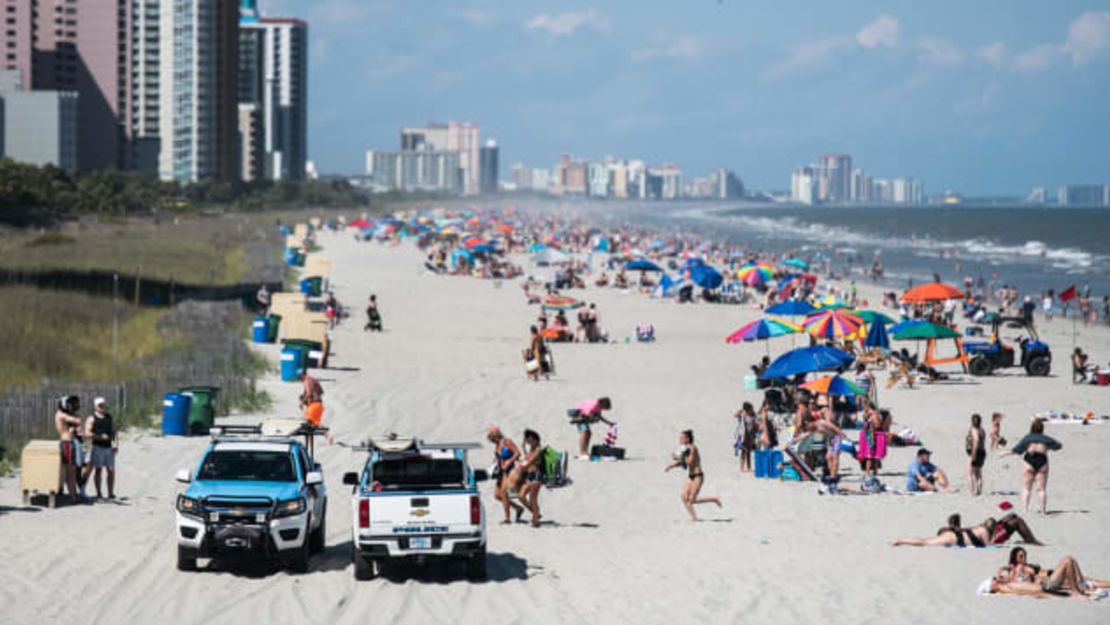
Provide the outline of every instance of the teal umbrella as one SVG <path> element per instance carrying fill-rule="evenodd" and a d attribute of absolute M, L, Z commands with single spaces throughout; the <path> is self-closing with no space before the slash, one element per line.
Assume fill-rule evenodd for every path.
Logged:
<path fill-rule="evenodd" d="M 930 323 L 917 323 L 901 329 L 893 333 L 894 340 L 918 340 L 959 338 L 960 336 L 956 331 L 947 326 Z"/>

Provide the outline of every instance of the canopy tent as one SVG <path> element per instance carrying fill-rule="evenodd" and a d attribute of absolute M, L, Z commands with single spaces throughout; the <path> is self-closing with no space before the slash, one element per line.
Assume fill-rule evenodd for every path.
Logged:
<path fill-rule="evenodd" d="M 892 331 L 892 335 L 895 340 L 927 340 L 926 353 L 922 363 L 933 368 L 938 365 L 958 363 L 967 374 L 969 358 L 965 352 L 960 334 L 953 329 L 947 326 L 925 322 L 917 322 L 906 325 L 896 332 Z M 952 339 L 956 348 L 956 355 L 948 357 L 941 357 L 937 355 L 936 342 L 941 339 Z"/>

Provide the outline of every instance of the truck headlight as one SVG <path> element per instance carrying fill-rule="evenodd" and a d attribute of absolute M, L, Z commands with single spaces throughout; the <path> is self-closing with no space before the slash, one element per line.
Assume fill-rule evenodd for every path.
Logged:
<path fill-rule="evenodd" d="M 274 515 L 277 518 L 293 516 L 303 513 L 306 509 L 306 503 L 305 498 L 301 497 L 295 499 L 280 501 L 277 504 Z"/>
<path fill-rule="evenodd" d="M 182 514 L 194 516 L 202 516 L 201 505 L 199 500 L 181 495 L 179 495 L 176 504 L 176 509 Z"/>

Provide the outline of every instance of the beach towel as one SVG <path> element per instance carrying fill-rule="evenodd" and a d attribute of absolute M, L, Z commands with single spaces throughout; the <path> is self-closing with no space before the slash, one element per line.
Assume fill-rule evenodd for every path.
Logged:
<path fill-rule="evenodd" d="M 857 451 L 857 458 L 861 460 L 881 460 L 885 458 L 887 454 L 887 444 L 886 433 L 881 431 L 875 431 L 872 427 L 867 427 L 860 430 Z"/>

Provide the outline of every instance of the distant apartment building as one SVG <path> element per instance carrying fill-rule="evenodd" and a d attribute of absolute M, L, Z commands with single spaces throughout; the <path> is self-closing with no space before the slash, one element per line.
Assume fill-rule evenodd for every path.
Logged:
<path fill-rule="evenodd" d="M 551 173 L 549 170 L 540 168 L 531 168 L 519 163 L 511 167 L 510 179 L 511 183 L 517 190 L 524 191 L 531 191 L 548 192 L 551 185 Z"/>
<path fill-rule="evenodd" d="M 1110 188 L 1106 185 L 1065 185 L 1058 188 L 1057 200 L 1059 205 L 1064 206 L 1110 206 Z"/>
<path fill-rule="evenodd" d="M 871 199 L 872 203 L 891 204 L 906 204 L 910 205 L 921 204 L 924 199 L 923 185 L 919 179 L 899 177 L 891 179 L 877 179 L 873 181 L 871 188 Z"/>
<path fill-rule="evenodd" d="M 307 23 L 299 19 L 262 17 L 252 22 L 240 23 L 239 49 L 241 54 L 252 54 L 249 65 L 240 64 L 240 70 L 247 69 L 250 75 L 245 78 L 240 73 L 239 86 L 240 103 L 245 95 L 251 98 L 260 98 L 263 132 L 263 148 L 265 156 L 265 177 L 274 180 L 304 180 L 307 157 L 307 62 Z"/>
<path fill-rule="evenodd" d="M 615 198 L 620 199 L 624 199 L 629 197 L 629 182 L 628 177 L 629 169 L 627 163 L 620 161 L 608 163 L 610 186 L 610 195 Z"/>
<path fill-rule="evenodd" d="M 477 194 L 481 188 L 480 128 L 476 125 L 451 121 L 446 123 L 430 123 L 423 127 L 409 127 L 401 129 L 400 146 L 402 151 L 416 151 L 420 150 L 457 152 L 463 173 L 463 193 L 468 194 Z"/>
<path fill-rule="evenodd" d="M 0 51 L 4 54 L 0 70 L 19 70 L 21 90 L 25 92 L 42 90 L 77 94 L 76 99 L 66 94 L 63 109 L 76 102 L 77 109 L 77 168 L 86 171 L 126 166 L 127 143 L 130 132 L 131 102 L 131 45 L 132 2 L 123 0 L 4 0 L 1 4 L 4 23 L 0 33 Z"/>
<path fill-rule="evenodd" d="M 846 202 L 850 200 L 851 175 L 852 171 L 852 160 L 850 156 L 838 154 L 827 154 L 820 157 L 817 168 L 818 201 L 830 203 Z"/>
<path fill-rule="evenodd" d="M 245 103 L 238 106 L 239 123 L 238 130 L 240 149 L 239 161 L 240 165 L 240 179 L 244 182 L 251 182 L 266 179 L 266 156 L 264 146 L 264 132 L 261 105 L 253 103 Z"/>
<path fill-rule="evenodd" d="M 374 191 L 433 191 L 449 193 L 461 193 L 463 189 L 463 176 L 459 153 L 454 151 L 412 150 L 388 151 L 372 150 L 366 153 L 366 174 Z"/>
<path fill-rule="evenodd" d="M 556 195 L 578 195 L 585 196 L 588 192 L 588 164 L 583 161 L 574 160 L 568 154 L 563 154 L 553 172 L 553 178 L 551 186 L 551 192 Z"/>
<path fill-rule="evenodd" d="M 849 198 L 852 202 L 863 203 L 869 202 L 871 198 L 871 192 L 872 180 L 870 176 L 861 169 L 857 168 L 852 171 L 850 186 L 850 196 Z"/>
<path fill-rule="evenodd" d="M 495 140 L 490 140 L 480 149 L 480 192 L 484 194 L 492 194 L 498 192 L 499 172 L 499 148 Z"/>
<path fill-rule="evenodd" d="M 41 166 L 50 165 L 69 170 L 77 169 L 78 163 L 77 124 L 79 106 L 79 94 L 75 91 L 27 90 L 22 87 L 21 70 L 0 70 L 0 156 L 24 163 Z"/>
<path fill-rule="evenodd" d="M 710 197 L 718 199 L 735 199 L 743 197 L 745 192 L 743 184 L 739 177 L 734 172 L 723 168 L 715 170 L 709 174 L 708 178 L 710 186 Z"/>
<path fill-rule="evenodd" d="M 602 162 L 590 162 L 587 167 L 587 177 L 588 195 L 592 197 L 605 198 L 610 196 L 610 168 L 608 163 Z"/>
<path fill-rule="evenodd" d="M 817 198 L 817 182 L 814 167 L 804 166 L 799 168 L 792 174 L 791 181 L 791 198 L 796 202 L 803 204 L 810 205 L 814 204 Z"/>

